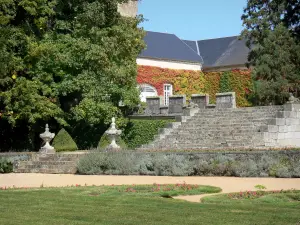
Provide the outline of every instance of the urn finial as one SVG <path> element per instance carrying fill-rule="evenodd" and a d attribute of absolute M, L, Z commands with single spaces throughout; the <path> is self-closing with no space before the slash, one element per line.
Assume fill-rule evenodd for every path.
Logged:
<path fill-rule="evenodd" d="M 117 136 L 120 136 L 122 132 L 122 131 L 117 129 L 116 126 L 115 121 L 115 117 L 112 117 L 112 122 L 110 128 L 105 132 L 109 137 L 111 141 L 111 144 L 106 148 L 109 150 L 119 150 L 121 146 L 117 145 L 116 140 Z"/>
<path fill-rule="evenodd" d="M 50 132 L 49 130 L 49 126 L 47 123 L 45 127 L 45 132 L 41 134 L 40 133 L 40 138 L 44 141 L 45 145 L 40 149 L 40 153 L 44 153 L 49 154 L 55 153 L 55 151 L 54 147 L 50 145 L 51 140 L 54 138 L 55 134 Z"/>

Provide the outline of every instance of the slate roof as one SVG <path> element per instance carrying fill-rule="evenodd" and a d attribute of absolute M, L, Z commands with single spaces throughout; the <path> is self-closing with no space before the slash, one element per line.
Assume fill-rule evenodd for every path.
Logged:
<path fill-rule="evenodd" d="M 249 50 L 245 44 L 245 40 L 239 40 L 237 35 L 231 37 L 219 38 L 215 39 L 203 40 L 198 41 L 198 45 L 200 53 L 204 61 L 203 67 L 217 67 L 235 65 L 244 65 L 247 61 Z"/>
<path fill-rule="evenodd" d="M 201 57 L 193 50 L 193 46 L 190 46 L 177 37 L 176 35 L 172 34 L 147 31 L 146 35 L 144 39 L 147 47 L 143 50 L 139 56 L 141 58 L 147 58 L 162 59 L 176 61 L 181 61 L 201 63 L 203 62 Z"/>
<path fill-rule="evenodd" d="M 204 68 L 228 66 L 244 65 L 247 61 L 249 50 L 245 44 L 245 40 L 239 40 L 237 36 L 195 41 L 187 40 L 182 40 L 173 34 L 148 31 L 144 39 L 147 47 L 143 50 L 139 56 L 141 58 L 149 58 L 166 60 L 190 62 L 202 63 Z"/>
<path fill-rule="evenodd" d="M 197 41 L 183 40 L 183 42 L 185 42 L 192 50 L 198 54 L 198 52 Z"/>

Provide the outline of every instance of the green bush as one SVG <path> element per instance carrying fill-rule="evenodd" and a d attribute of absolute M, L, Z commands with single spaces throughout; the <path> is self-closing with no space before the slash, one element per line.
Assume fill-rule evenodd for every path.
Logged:
<path fill-rule="evenodd" d="M 165 127 L 165 126 L 170 123 L 175 121 L 173 120 L 130 120 L 125 129 L 122 135 L 122 137 L 125 141 L 126 142 L 129 149 L 134 149 L 144 144 L 147 144 L 154 140 L 154 136 L 158 134 L 158 130 Z"/>
<path fill-rule="evenodd" d="M 0 173 L 9 173 L 13 172 L 13 165 L 12 161 L 9 160 L 5 158 L 0 158 Z"/>
<path fill-rule="evenodd" d="M 290 153 L 279 153 L 275 152 L 271 153 L 267 152 L 262 154 L 260 153 L 249 153 L 245 154 L 235 153 L 168 153 L 159 152 L 155 153 L 131 152 L 113 152 L 107 153 L 96 151 L 88 154 L 79 160 L 78 167 L 78 173 L 83 174 L 100 174 L 123 175 L 139 175 L 174 176 L 226 176 L 249 177 L 300 177 L 300 169 L 299 165 L 300 159 L 300 152 Z M 288 165 L 279 164 L 283 159 Z M 264 163 L 268 158 L 269 164 Z"/>
<path fill-rule="evenodd" d="M 111 142 L 108 135 L 104 133 L 101 138 L 98 144 L 98 149 L 105 149 Z M 122 149 L 126 149 L 127 147 L 127 146 L 123 139 L 119 136 L 116 138 L 116 142 L 121 148 Z"/>
<path fill-rule="evenodd" d="M 53 141 L 53 146 L 57 152 L 66 151 L 74 151 L 78 150 L 78 148 L 76 144 L 72 138 L 67 131 L 63 128 L 62 128 L 55 137 Z"/>

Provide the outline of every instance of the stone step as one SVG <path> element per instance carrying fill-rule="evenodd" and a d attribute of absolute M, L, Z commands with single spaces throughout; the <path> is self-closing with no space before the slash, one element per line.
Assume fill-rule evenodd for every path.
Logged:
<path fill-rule="evenodd" d="M 38 154 L 34 156 L 33 160 L 36 161 L 71 161 L 78 160 L 83 154 L 87 154 L 86 153 L 82 153 L 80 154 L 43 154 Z"/>
<path fill-rule="evenodd" d="M 19 164 L 14 165 L 14 172 L 16 172 L 20 173 L 26 171 L 30 172 L 31 173 L 70 173 L 72 174 L 76 172 L 77 162 L 79 160 L 75 160 L 71 161 L 21 161 L 17 163 Z"/>
<path fill-rule="evenodd" d="M 72 165 L 77 163 L 77 161 L 24 161 L 19 163 L 22 163 L 20 164 L 32 165 L 36 166 L 43 165 L 51 165 L 55 166 L 60 165 Z"/>
<path fill-rule="evenodd" d="M 77 171 L 76 167 L 66 167 L 68 168 L 56 169 L 38 168 L 28 168 L 16 169 L 15 168 L 14 173 L 37 173 L 54 174 L 75 174 Z"/>
<path fill-rule="evenodd" d="M 195 129 L 200 129 L 205 130 L 203 129 L 210 130 L 225 130 L 229 128 L 236 129 L 234 128 L 248 129 L 252 129 L 256 127 L 254 124 L 210 124 L 212 125 L 204 124 L 195 124 L 197 123 L 189 125 L 187 124 L 182 125 L 178 130 Z"/>

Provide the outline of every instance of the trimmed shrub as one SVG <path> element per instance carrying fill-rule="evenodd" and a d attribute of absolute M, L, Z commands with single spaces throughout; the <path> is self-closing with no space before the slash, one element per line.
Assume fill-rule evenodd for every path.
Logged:
<path fill-rule="evenodd" d="M 154 153 L 128 152 L 111 152 L 107 153 L 96 151 L 85 156 L 79 160 L 78 167 L 78 173 L 83 174 L 100 174 L 123 175 L 145 175 L 168 176 L 227 176 L 250 177 L 300 177 L 300 169 L 299 164 L 300 156 L 300 152 L 288 153 L 267 152 L 263 153 L 174 153 L 164 153 L 160 152 Z M 262 166 L 268 158 L 269 163 Z"/>
<path fill-rule="evenodd" d="M 296 178 L 300 178 L 300 166 L 298 162 L 298 166 L 296 166 L 293 168 L 292 177 Z"/>
<path fill-rule="evenodd" d="M 122 135 L 122 137 L 125 141 L 126 142 L 129 149 L 134 149 L 144 144 L 147 144 L 154 140 L 154 136 L 158 134 L 158 130 L 165 127 L 165 126 L 170 123 L 175 121 L 173 120 L 130 120 L 125 129 Z"/>
<path fill-rule="evenodd" d="M 78 173 L 83 174 L 97 174 L 118 175 L 137 174 L 138 169 L 134 164 L 134 155 L 130 153 L 119 153 L 113 152 L 105 153 L 97 151 L 86 155 L 85 157 L 81 158 L 78 164 Z"/>
<path fill-rule="evenodd" d="M 111 142 L 111 141 L 108 135 L 104 133 L 101 138 L 98 144 L 98 149 L 105 149 Z M 116 139 L 116 143 L 122 148 L 120 149 L 126 149 L 127 147 L 126 143 L 124 141 L 119 135 Z"/>
<path fill-rule="evenodd" d="M 169 155 L 164 155 L 158 154 L 160 155 L 155 155 L 155 157 L 153 157 L 153 161 L 152 161 L 154 169 L 156 175 L 161 176 L 188 176 L 193 174 L 193 169 L 192 165 L 187 157 L 184 155 L 173 154 Z"/>
<path fill-rule="evenodd" d="M 290 172 L 288 168 L 289 167 L 283 166 L 282 166 L 278 168 L 276 172 L 276 177 L 287 178 L 291 178 L 292 176 L 291 170 Z"/>
<path fill-rule="evenodd" d="M 9 173 L 13 172 L 13 164 L 11 160 L 4 158 L 0 158 L 0 173 Z"/>
<path fill-rule="evenodd" d="M 76 144 L 72 138 L 67 131 L 63 128 L 62 128 L 55 137 L 53 141 L 53 146 L 57 152 L 66 151 L 74 151 L 78 150 L 78 148 Z"/>

